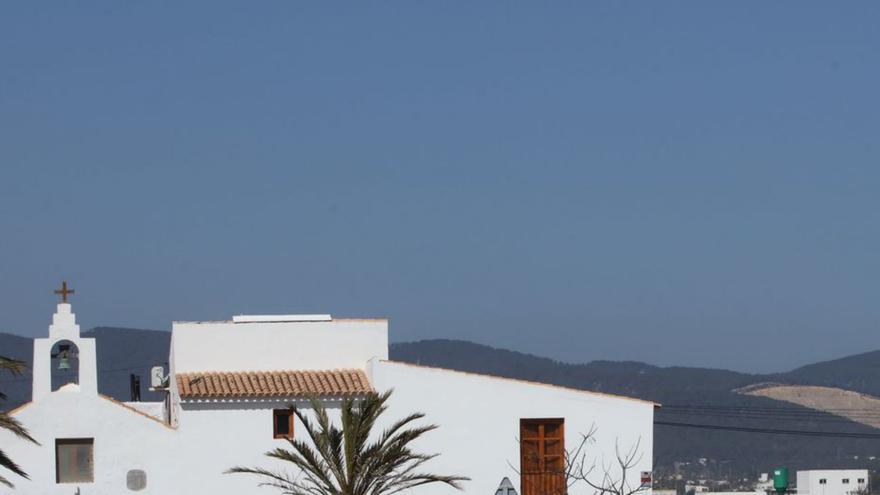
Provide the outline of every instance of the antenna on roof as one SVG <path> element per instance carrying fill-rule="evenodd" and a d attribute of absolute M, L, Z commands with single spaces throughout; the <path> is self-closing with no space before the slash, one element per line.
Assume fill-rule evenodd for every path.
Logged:
<path fill-rule="evenodd" d="M 165 375 L 164 368 L 163 366 L 155 366 L 151 368 L 150 375 L 150 390 L 155 391 L 165 389 L 167 386 L 166 382 L 167 378 Z"/>
<path fill-rule="evenodd" d="M 131 402 L 141 402 L 141 387 L 140 376 L 135 374 L 130 374 L 130 384 Z"/>

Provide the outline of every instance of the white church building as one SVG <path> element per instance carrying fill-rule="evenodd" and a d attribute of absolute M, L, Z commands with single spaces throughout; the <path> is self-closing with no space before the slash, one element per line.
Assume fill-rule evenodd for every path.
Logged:
<path fill-rule="evenodd" d="M 427 422 L 440 426 L 416 442 L 416 451 L 441 454 L 424 465 L 426 472 L 470 477 L 463 485 L 464 494 L 486 494 L 550 495 L 547 486 L 561 486 L 564 451 L 579 446 L 582 434 L 596 429 L 585 460 L 609 467 L 615 476 L 616 451 L 638 445 L 641 454 L 627 476 L 649 492 L 653 442 L 653 415 L 656 404 L 632 398 L 391 361 L 388 355 L 388 321 L 384 319 L 339 319 L 324 315 L 235 316 L 231 321 L 173 323 L 164 402 L 121 402 L 99 394 L 96 358 L 101 343 L 81 335 L 69 302 L 58 304 L 47 338 L 34 339 L 33 400 L 12 411 L 40 444 L 27 443 L 0 429 L 1 448 L 31 476 L 29 480 L 15 478 L 15 494 L 115 495 L 133 492 L 162 495 L 276 493 L 273 488 L 258 488 L 259 477 L 223 473 L 234 465 L 293 469 L 262 455 L 268 450 L 289 445 L 284 439 L 306 435 L 287 407 L 309 408 L 308 396 L 318 396 L 334 411 L 344 399 L 393 389 L 386 421 L 390 422 L 417 411 L 425 413 Z M 78 375 L 70 383 L 53 385 L 51 370 L 78 360 Z M 462 493 L 439 483 L 415 489 L 413 493 L 432 495 Z M 583 487 L 570 493 L 593 493 Z"/>

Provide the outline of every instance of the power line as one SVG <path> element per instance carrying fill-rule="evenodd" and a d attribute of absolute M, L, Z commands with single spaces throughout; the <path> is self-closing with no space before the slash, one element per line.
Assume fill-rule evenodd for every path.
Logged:
<path fill-rule="evenodd" d="M 666 410 L 744 410 L 755 411 L 778 412 L 800 412 L 801 410 L 795 405 L 785 407 L 781 406 L 772 407 L 768 406 L 744 406 L 730 405 L 718 406 L 699 404 L 692 405 L 682 404 L 665 404 L 661 407 Z M 880 407 L 874 408 L 829 408 L 829 410 L 842 411 L 857 411 L 880 412 Z"/>
<path fill-rule="evenodd" d="M 718 418 L 714 417 L 700 418 L 676 418 L 658 418 L 657 421 L 678 421 L 685 422 L 694 421 L 717 420 L 723 424 L 733 424 L 767 426 L 792 426 L 802 428 L 809 428 L 821 425 L 829 425 L 829 427 L 863 427 L 876 428 L 874 420 L 848 420 L 844 419 L 838 420 L 802 420 L 798 421 L 792 420 L 778 420 L 771 418 L 743 418 L 742 421 L 736 422 L 725 421 L 725 419 L 737 419 L 735 418 L 724 417 Z"/>
<path fill-rule="evenodd" d="M 821 410 L 813 411 L 807 414 L 795 414 L 791 415 L 785 414 L 757 412 L 725 411 L 696 412 L 692 411 L 661 411 L 656 416 L 663 417 L 712 417 L 751 420 L 762 420 L 808 422 L 840 422 L 865 421 L 880 422 L 880 415 L 872 413 L 833 413 Z"/>
<path fill-rule="evenodd" d="M 824 431 L 798 430 L 793 430 L 769 428 L 743 427 L 719 425 L 713 425 L 690 423 L 684 423 L 664 421 L 655 421 L 654 424 L 658 426 L 664 426 L 688 428 L 751 433 L 772 434 L 804 436 L 842 438 L 873 439 L 880 439 L 880 434 Z"/>
<path fill-rule="evenodd" d="M 740 413 L 747 414 L 764 414 L 787 415 L 808 415 L 820 410 L 804 406 L 803 409 L 797 408 L 778 410 L 768 410 L 745 408 L 738 408 L 734 407 L 728 408 L 715 408 L 711 409 L 691 408 L 669 409 L 664 407 L 659 410 L 665 413 L 690 414 Z M 830 408 L 826 407 L 820 411 L 832 411 L 842 413 L 857 414 L 880 415 L 880 407 L 869 409 L 850 409 Z"/>
<path fill-rule="evenodd" d="M 820 409 L 800 408 L 773 408 L 729 407 L 725 406 L 715 407 L 687 406 L 677 406 L 677 408 L 663 408 L 656 414 L 660 416 L 673 417 L 677 416 L 730 418 L 734 419 L 815 422 L 846 422 L 855 421 L 880 422 L 880 408 L 867 409 L 863 408 L 824 408 Z"/>

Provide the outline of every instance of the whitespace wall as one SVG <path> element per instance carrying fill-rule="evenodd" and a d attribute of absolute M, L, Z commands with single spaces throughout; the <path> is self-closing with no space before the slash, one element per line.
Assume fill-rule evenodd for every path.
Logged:
<path fill-rule="evenodd" d="M 146 473 L 147 488 L 136 493 L 152 494 L 187 493 L 180 492 L 173 472 L 168 468 L 175 463 L 178 437 L 173 429 L 158 421 L 147 417 L 107 398 L 70 391 L 61 390 L 48 395 L 38 402 L 27 404 L 15 413 L 15 418 L 28 428 L 40 445 L 31 444 L 15 438 L 8 431 L 0 430 L 0 443 L 6 453 L 30 475 L 31 480 L 24 480 L 7 471 L 2 473 L 17 486 L 13 492 L 0 485 L 0 492 L 18 495 L 73 495 L 79 488 L 81 495 L 134 493 L 127 490 L 127 473 L 131 470 L 142 470 Z M 55 484 L 55 439 L 94 438 L 94 483 Z"/>
<path fill-rule="evenodd" d="M 368 371 L 375 388 L 380 391 L 394 389 L 388 421 L 416 411 L 427 413 L 427 422 L 439 425 L 439 429 L 428 434 L 419 444 L 420 451 L 442 454 L 425 466 L 430 472 L 468 476 L 473 480 L 466 483 L 465 493 L 492 494 L 504 477 L 509 477 L 519 491 L 519 442 L 519 421 L 523 418 L 564 418 L 566 449 L 576 447 L 582 434 L 596 428 L 595 443 L 588 448 L 588 461 L 609 462 L 615 460 L 615 443 L 625 450 L 639 443 L 641 459 L 637 467 L 627 475 L 638 485 L 640 471 L 652 471 L 654 405 L 650 402 L 539 384 L 379 360 L 373 360 Z M 420 494 L 450 494 L 456 491 L 437 486 L 418 490 Z"/>
<path fill-rule="evenodd" d="M 388 320 L 340 320 L 309 322 L 241 323 L 225 322 L 213 322 L 197 323 L 177 322 L 173 324 L 172 352 L 177 373 L 204 371 L 252 371 L 297 369 L 302 370 L 324 370 L 342 368 L 354 368 L 363 369 L 367 361 L 373 358 L 388 359 Z"/>
<path fill-rule="evenodd" d="M 175 476 L 181 489 L 172 493 L 234 495 L 250 493 L 264 493 L 268 495 L 278 492 L 268 488 L 258 489 L 257 485 L 261 480 L 258 476 L 222 473 L 233 466 L 262 467 L 276 469 L 289 470 L 290 465 L 266 457 L 263 453 L 279 447 L 289 448 L 288 441 L 273 438 L 273 409 L 286 407 L 293 402 L 300 409 L 309 409 L 307 401 L 278 400 L 267 402 L 188 403 L 182 404 L 177 436 Z M 307 438 L 300 421 L 296 419 L 294 425 L 294 434 L 299 438 Z M 332 401 L 327 404 L 332 418 L 338 420 L 338 401 Z"/>

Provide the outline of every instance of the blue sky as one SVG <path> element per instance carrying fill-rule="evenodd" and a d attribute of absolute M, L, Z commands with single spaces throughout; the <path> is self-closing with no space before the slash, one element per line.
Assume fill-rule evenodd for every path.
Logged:
<path fill-rule="evenodd" d="M 390 317 L 393 341 L 455 337 L 572 361 L 607 359 L 768 371 L 879 348 L 880 304 L 880 171 L 878 167 L 880 7 L 876 2 L 484 2 L 388 2 L 377 4 L 202 2 L 4 4 L 0 13 L 0 331 L 42 336 L 53 308 L 52 290 L 64 278 L 76 286 L 75 309 L 83 326 L 108 325 L 168 329 L 172 320 L 223 319 L 237 313 L 294 312 Z"/>

